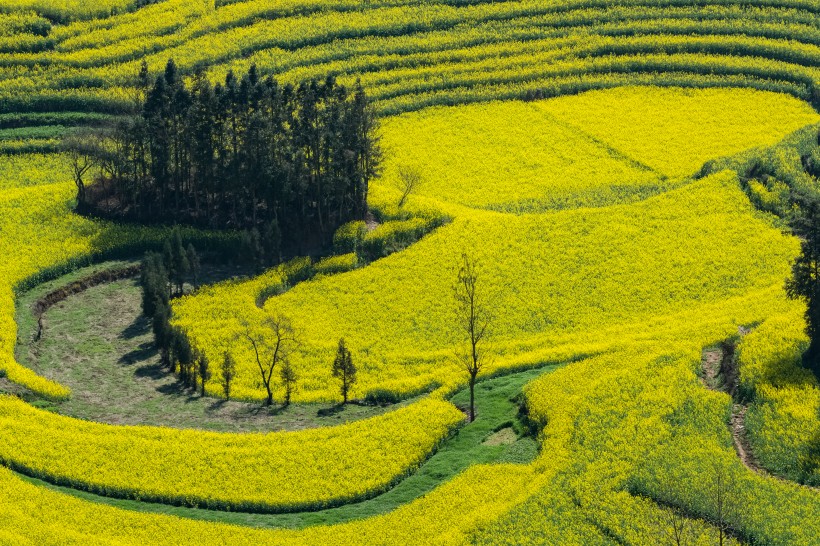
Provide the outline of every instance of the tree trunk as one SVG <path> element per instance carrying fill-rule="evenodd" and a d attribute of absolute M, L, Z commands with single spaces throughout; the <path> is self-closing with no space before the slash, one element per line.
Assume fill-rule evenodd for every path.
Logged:
<path fill-rule="evenodd" d="M 473 422 L 475 419 L 475 398 L 474 394 L 475 380 L 476 379 L 475 375 L 471 375 L 469 386 L 470 386 L 470 422 Z"/>
<path fill-rule="evenodd" d="M 343 404 L 347 404 L 348 400 L 348 388 L 346 374 L 345 372 L 343 375 Z"/>

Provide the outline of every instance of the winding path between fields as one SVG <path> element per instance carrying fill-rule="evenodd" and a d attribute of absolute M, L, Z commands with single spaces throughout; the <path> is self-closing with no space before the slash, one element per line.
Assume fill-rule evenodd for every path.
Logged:
<path fill-rule="evenodd" d="M 450 437 L 415 471 L 389 490 L 368 500 L 319 511 L 278 514 L 262 514 L 207 510 L 107 497 L 55 484 L 18 473 L 22 479 L 55 490 L 91 501 L 137 511 L 163 513 L 194 519 L 217 521 L 251 526 L 300 528 L 320 524 L 338 523 L 368 517 L 393 510 L 431 491 L 473 464 L 487 464 L 499 462 L 529 463 L 538 453 L 538 444 L 533 438 L 524 434 L 526 426 L 521 420 L 519 398 L 524 384 L 544 373 L 554 370 L 558 365 L 547 365 L 481 381 L 476 388 L 477 419 L 474 423 L 466 424 Z M 20 312 L 34 318 L 25 321 L 22 335 L 34 339 L 50 335 L 50 325 L 43 332 L 40 319 L 54 306 L 59 304 L 67 309 L 79 304 L 73 298 L 90 289 L 99 290 L 105 287 L 116 287 L 117 283 L 138 273 L 138 264 L 133 264 L 96 268 L 93 273 L 80 276 L 70 275 L 32 292 L 26 305 L 20 305 Z M 467 407 L 469 391 L 463 388 L 450 399 L 459 407 Z M 279 418 L 271 416 L 272 423 Z"/>
<path fill-rule="evenodd" d="M 718 346 L 708 348 L 703 351 L 701 363 L 703 374 L 701 380 L 704 385 L 711 390 L 725 393 L 732 397 L 732 411 L 728 426 L 732 435 L 735 451 L 744 466 L 751 471 L 763 476 L 772 477 L 782 482 L 798 485 L 816 491 L 820 488 L 802 484 L 770 472 L 762 466 L 756 458 L 747 434 L 745 423 L 746 416 L 749 406 L 738 402 L 735 396 L 739 378 L 734 357 L 737 342 L 725 341 Z M 741 327 L 737 331 L 741 338 L 750 332 L 747 328 Z M 734 365 L 726 366 L 727 360 L 731 361 Z"/>
<path fill-rule="evenodd" d="M 474 464 L 488 464 L 500 462 L 528 463 L 537 455 L 538 445 L 533 438 L 520 434 L 521 424 L 518 396 L 526 383 L 542 374 L 551 372 L 560 365 L 548 365 L 482 381 L 476 385 L 477 418 L 474 422 L 463 426 L 440 446 L 417 470 L 388 491 L 371 499 L 320 511 L 277 514 L 264 514 L 215 511 L 111 498 L 53 484 L 17 473 L 22 479 L 53 490 L 91 501 L 136 511 L 168 514 L 193 519 L 223 522 L 258 527 L 302 528 L 315 525 L 340 523 L 372 516 L 391 511 L 426 494 Z M 452 396 L 452 402 L 460 407 L 466 406 L 469 394 L 466 388 Z"/>

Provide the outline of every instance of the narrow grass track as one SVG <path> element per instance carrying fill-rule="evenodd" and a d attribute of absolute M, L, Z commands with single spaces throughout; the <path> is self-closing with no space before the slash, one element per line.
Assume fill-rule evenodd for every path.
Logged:
<path fill-rule="evenodd" d="M 537 442 L 528 433 L 520 415 L 519 396 L 524 385 L 535 378 L 558 369 L 561 365 L 551 364 L 545 366 L 481 381 L 476 387 L 477 416 L 475 421 L 460 428 L 413 474 L 385 493 L 369 500 L 322 511 L 281 514 L 260 514 L 206 510 L 110 498 L 52 484 L 41 480 L 18 474 L 22 478 L 31 483 L 87 500 L 130 510 L 173 515 L 186 518 L 258 527 L 302 528 L 315 525 L 340 523 L 388 512 L 428 493 L 474 464 L 511 462 L 524 464 L 529 462 L 538 454 Z M 465 388 L 454 395 L 451 401 L 461 407 L 466 407 L 470 392 Z"/>

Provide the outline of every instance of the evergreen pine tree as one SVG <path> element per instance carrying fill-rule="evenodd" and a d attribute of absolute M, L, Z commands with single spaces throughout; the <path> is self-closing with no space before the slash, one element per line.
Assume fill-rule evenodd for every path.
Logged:
<path fill-rule="evenodd" d="M 230 399 L 231 389 L 233 380 L 236 374 L 236 364 L 231 354 L 226 350 L 220 367 L 221 375 L 221 383 L 226 401 Z"/>
<path fill-rule="evenodd" d="M 190 264 L 188 260 L 188 254 L 184 246 L 179 228 L 174 228 L 171 239 L 169 268 L 171 275 L 171 279 L 177 287 L 177 293 L 181 295 L 183 292 L 184 282 L 190 271 Z"/>
<path fill-rule="evenodd" d="M 141 267 L 142 305 L 143 313 L 149 317 L 153 317 L 156 312 L 158 304 L 167 305 L 168 299 L 168 274 L 161 255 L 149 252 L 144 256 Z"/>
<path fill-rule="evenodd" d="M 277 221 L 274 219 L 266 227 L 263 238 L 263 243 L 264 253 L 268 263 L 271 265 L 281 262 L 281 232 Z"/>
<path fill-rule="evenodd" d="M 351 387 L 356 381 L 357 370 L 353 361 L 351 352 L 347 349 L 343 337 L 339 342 L 337 353 L 332 366 L 332 376 L 341 380 L 340 391 L 343 397 L 343 403 L 347 403 Z"/>
<path fill-rule="evenodd" d="M 180 329 L 173 329 L 172 334 L 173 342 L 172 346 L 173 358 L 183 383 L 187 385 L 191 384 L 191 376 L 192 366 L 194 362 L 194 354 L 187 336 Z"/>
<path fill-rule="evenodd" d="M 289 406 L 290 404 L 292 395 L 296 389 L 298 378 L 297 374 L 290 361 L 289 360 L 284 361 L 280 370 L 280 377 L 285 391 L 284 402 L 284 406 Z"/>
<path fill-rule="evenodd" d="M 157 298 L 155 306 L 156 310 L 152 320 L 152 328 L 156 344 L 160 351 L 162 363 L 169 368 L 173 368 L 173 363 L 170 355 L 172 349 L 173 333 L 169 323 L 170 319 L 170 309 L 167 303 Z"/>
<path fill-rule="evenodd" d="M 197 369 L 201 387 L 200 394 L 203 398 L 206 393 L 206 384 L 212 377 L 209 360 L 205 353 L 201 351 L 197 353 Z"/>
<path fill-rule="evenodd" d="M 820 376 L 820 196 L 813 191 L 795 192 L 793 198 L 798 210 L 792 221 L 793 232 L 801 239 L 801 253 L 792 265 L 792 278 L 786 282 L 786 292 L 791 299 L 802 299 L 806 304 L 805 318 L 806 322 L 806 332 L 809 338 L 809 346 L 804 356 L 804 363 Z"/>
<path fill-rule="evenodd" d="M 107 152 L 99 170 L 105 173 L 106 192 L 88 192 L 85 180 L 78 180 L 78 207 L 99 214 L 140 221 L 190 223 L 203 227 L 260 230 L 267 262 L 277 261 L 282 249 L 294 250 L 318 243 L 326 244 L 338 226 L 353 219 L 364 219 L 369 181 L 377 172 L 380 158 L 375 118 L 361 84 L 351 91 L 330 77 L 323 81 L 305 81 L 297 87 L 279 84 L 271 77 L 262 80 L 255 65 L 241 79 L 229 71 L 223 84 L 212 87 L 204 73 L 196 74 L 188 85 L 172 58 L 151 85 L 147 63 L 142 65 L 134 83 L 142 102 L 140 115 L 117 124 L 116 130 L 99 136 L 103 145 L 95 147 Z M 171 278 L 176 281 L 179 268 L 167 262 Z M 267 231 L 274 224 L 279 233 L 269 237 Z"/>
<path fill-rule="evenodd" d="M 199 283 L 199 277 L 201 270 L 201 262 L 199 256 L 194 247 L 193 244 L 189 244 L 187 248 L 186 255 L 189 267 L 189 272 L 192 278 L 192 285 L 196 288 Z"/>

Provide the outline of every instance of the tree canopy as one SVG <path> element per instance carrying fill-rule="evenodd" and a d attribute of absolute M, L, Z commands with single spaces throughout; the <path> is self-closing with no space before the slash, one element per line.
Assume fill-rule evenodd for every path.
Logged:
<path fill-rule="evenodd" d="M 163 74 L 151 83 L 145 70 L 141 75 L 140 113 L 117 124 L 96 148 L 100 174 L 94 184 L 78 192 L 78 209 L 95 215 L 149 223 L 186 223 L 202 227 L 271 230 L 281 234 L 283 242 L 329 240 L 335 228 L 346 222 L 365 217 L 369 180 L 379 171 L 380 154 L 375 119 L 363 88 L 357 84 L 352 90 L 338 84 L 332 76 L 323 82 L 309 81 L 296 86 L 282 85 L 272 78 L 261 79 L 255 67 L 240 78 L 230 71 L 223 84 L 212 85 L 203 75 L 195 76 L 190 84 L 185 84 L 172 59 Z"/>

